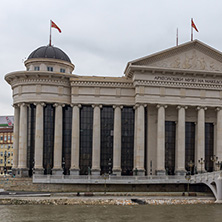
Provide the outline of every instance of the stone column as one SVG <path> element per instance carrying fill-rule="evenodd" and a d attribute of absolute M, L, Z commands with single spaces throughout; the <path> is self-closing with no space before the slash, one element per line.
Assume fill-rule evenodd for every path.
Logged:
<path fill-rule="evenodd" d="M 222 107 L 218 107 L 217 109 L 216 107 L 217 114 L 217 118 L 216 133 L 216 147 L 215 154 L 218 158 L 218 161 L 222 161 Z"/>
<path fill-rule="evenodd" d="M 144 163 L 144 159 L 145 151 L 144 153 L 145 143 L 145 114 L 144 107 L 146 107 L 142 104 L 141 104 L 137 106 L 136 125 L 136 129 L 135 127 L 136 133 L 136 144 L 135 142 L 136 147 L 133 148 L 137 150 L 133 153 L 135 154 L 134 159 L 134 164 L 135 162 L 134 169 L 134 173 L 141 176 L 145 175 Z"/>
<path fill-rule="evenodd" d="M 134 176 L 136 173 L 135 174 L 136 165 L 136 157 L 135 159 L 136 155 L 136 153 L 137 149 L 136 151 L 137 143 L 137 110 L 138 112 L 137 108 L 137 104 L 136 106 L 134 106 L 135 113 L 134 120 L 134 160 L 133 164 L 134 168 L 133 167 L 134 171 Z"/>
<path fill-rule="evenodd" d="M 200 165 L 199 160 L 205 160 L 205 110 L 208 108 L 202 107 L 197 107 L 197 113 L 198 111 L 197 118 L 197 139 L 196 156 L 196 160 L 195 164 L 197 167 L 197 171 L 200 172 L 205 172 L 205 164 Z"/>
<path fill-rule="evenodd" d="M 187 109 L 187 107 L 179 106 L 177 106 L 178 111 L 178 115 L 177 132 L 176 148 L 175 157 L 175 171 L 176 175 L 185 175 L 186 172 L 185 167 L 185 109 Z M 193 159 L 192 161 L 194 161 Z"/>
<path fill-rule="evenodd" d="M 19 126 L 20 110 L 19 106 L 15 104 L 14 106 L 13 104 L 14 110 L 14 130 L 13 135 L 14 133 L 13 146 L 13 166 L 12 171 L 14 175 L 17 175 L 18 161 L 19 149 L 18 151 L 19 147 Z"/>
<path fill-rule="evenodd" d="M 114 129 L 113 146 L 113 174 L 115 174 L 119 176 L 121 175 L 121 108 L 123 107 L 117 106 L 113 106 L 114 110 Z"/>
<path fill-rule="evenodd" d="M 80 142 L 79 144 L 80 136 L 80 111 L 81 105 L 73 105 L 72 116 L 72 136 L 71 153 L 71 162 L 70 175 L 79 175 L 79 156 Z"/>
<path fill-rule="evenodd" d="M 43 103 L 37 103 L 36 106 L 36 120 L 35 137 L 35 151 L 34 158 L 35 164 L 34 166 L 35 170 L 35 174 L 40 174 L 40 175 L 44 174 L 43 163 L 43 136 L 44 138 L 43 131 L 43 107 L 46 105 Z"/>
<path fill-rule="evenodd" d="M 20 106 L 20 112 L 19 129 L 19 152 L 18 169 L 18 176 L 25 177 L 29 176 L 28 175 L 27 160 L 27 104 L 23 103 Z"/>
<path fill-rule="evenodd" d="M 157 117 L 157 166 L 156 171 L 157 175 L 164 175 L 166 174 L 165 167 L 165 108 L 167 108 L 167 106 L 161 105 L 157 105 L 158 112 Z"/>
<path fill-rule="evenodd" d="M 63 174 L 62 163 L 62 146 L 63 122 L 63 117 L 62 112 L 63 112 L 61 104 L 54 104 L 55 108 L 55 123 L 54 140 L 54 165 L 52 170 L 52 174 L 55 175 L 61 175 Z"/>
<path fill-rule="evenodd" d="M 101 142 L 100 135 L 100 108 L 103 106 L 97 105 L 93 105 L 92 107 L 94 108 L 93 117 L 93 136 L 92 153 L 92 170 L 91 168 L 92 175 L 100 175 L 100 146 Z"/>

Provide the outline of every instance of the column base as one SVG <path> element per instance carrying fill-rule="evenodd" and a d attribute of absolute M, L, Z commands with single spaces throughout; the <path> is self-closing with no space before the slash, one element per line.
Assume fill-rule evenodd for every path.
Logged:
<path fill-rule="evenodd" d="M 112 172 L 113 176 L 121 176 L 121 174 L 122 170 L 120 169 L 113 169 Z"/>
<path fill-rule="evenodd" d="M 52 175 L 63 175 L 63 169 L 62 168 L 60 169 L 52 169 Z"/>
<path fill-rule="evenodd" d="M 199 174 L 202 174 L 208 172 L 205 170 L 197 170 L 198 175 Z"/>
<path fill-rule="evenodd" d="M 16 169 L 17 171 L 17 175 L 15 176 L 20 177 L 29 177 L 29 172 L 28 168 L 20 168 Z"/>
<path fill-rule="evenodd" d="M 161 176 L 165 176 L 166 175 L 166 171 L 164 170 L 156 170 L 156 175 Z"/>
<path fill-rule="evenodd" d="M 33 174 L 38 175 L 44 175 L 44 169 L 42 168 L 35 168 L 33 172 Z"/>
<path fill-rule="evenodd" d="M 186 171 L 184 170 L 176 170 L 175 173 L 175 175 L 181 176 L 185 176 L 186 175 Z"/>
<path fill-rule="evenodd" d="M 100 171 L 102 170 L 98 169 L 91 169 L 91 175 L 100 175 Z"/>
<path fill-rule="evenodd" d="M 70 169 L 70 175 L 79 175 L 80 170 L 78 169 Z"/>
<path fill-rule="evenodd" d="M 134 169 L 133 171 L 133 175 L 136 176 L 145 176 L 145 170 L 143 169 Z"/>
<path fill-rule="evenodd" d="M 17 176 L 17 170 L 19 169 L 15 168 L 12 168 L 12 174 L 13 176 Z"/>

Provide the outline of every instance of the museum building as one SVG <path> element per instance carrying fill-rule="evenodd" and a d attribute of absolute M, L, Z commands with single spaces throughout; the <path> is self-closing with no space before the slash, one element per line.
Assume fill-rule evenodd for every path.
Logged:
<path fill-rule="evenodd" d="M 72 73 L 75 67 L 67 55 L 60 49 L 50 45 L 41 47 L 33 51 L 25 62 L 26 71 L 11 72 L 5 76 L 5 80 L 10 84 L 13 92 L 14 122 L 13 169 L 16 176 L 31 176 L 35 171 L 35 174 L 72 175 L 101 175 L 107 173 L 115 175 L 183 175 L 188 171 L 213 171 L 216 165 L 212 158 L 216 156 L 218 161 L 222 161 L 222 53 L 199 41 L 194 40 L 166 50 L 128 62 L 123 77 L 110 77 L 82 76 Z M 191 170 L 189 162 L 194 162 Z"/>

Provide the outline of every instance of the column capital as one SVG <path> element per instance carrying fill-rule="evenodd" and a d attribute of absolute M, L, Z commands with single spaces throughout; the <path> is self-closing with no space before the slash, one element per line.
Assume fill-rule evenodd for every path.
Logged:
<path fill-rule="evenodd" d="M 159 109 L 161 107 L 162 107 L 166 109 L 168 106 L 163 104 L 157 104 L 156 108 Z"/>
<path fill-rule="evenodd" d="M 120 107 L 118 108 L 122 109 L 124 107 L 121 105 L 113 105 L 113 109 Z"/>
<path fill-rule="evenodd" d="M 32 104 L 36 105 L 34 106 L 40 105 L 44 107 L 45 105 L 46 107 L 46 103 L 42 102 L 37 102 Z"/>
<path fill-rule="evenodd" d="M 24 106 L 28 107 L 30 105 L 26 103 L 19 103 L 18 105 L 19 107 Z"/>
<path fill-rule="evenodd" d="M 92 106 L 93 108 L 97 107 L 102 108 L 102 105 L 100 104 L 93 104 Z"/>
<path fill-rule="evenodd" d="M 207 110 L 207 107 L 199 106 L 197 106 L 196 110 L 202 110 L 200 109 Z"/>
<path fill-rule="evenodd" d="M 141 106 L 145 107 L 143 108 L 147 107 L 147 104 L 141 103 L 136 103 L 134 107 L 132 108 L 136 109 Z"/>
<path fill-rule="evenodd" d="M 63 106 L 63 104 L 59 103 L 55 103 L 54 102 L 53 107 Z"/>
<path fill-rule="evenodd" d="M 14 108 L 18 108 L 19 106 L 19 104 L 13 104 L 12 107 Z"/>
<path fill-rule="evenodd" d="M 188 106 L 179 105 L 175 108 L 177 109 L 180 110 L 178 109 L 184 108 L 185 110 L 188 109 Z"/>
<path fill-rule="evenodd" d="M 79 108 L 83 107 L 82 106 L 81 104 L 71 104 L 70 106 L 72 107 L 77 106 Z"/>
<path fill-rule="evenodd" d="M 216 106 L 215 111 L 219 111 L 222 110 L 222 107 L 217 107 Z"/>

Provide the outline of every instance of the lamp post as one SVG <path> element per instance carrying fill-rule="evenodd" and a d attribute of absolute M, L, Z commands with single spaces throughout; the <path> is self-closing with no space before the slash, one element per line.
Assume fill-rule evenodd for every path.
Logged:
<path fill-rule="evenodd" d="M 65 175 L 65 158 L 63 157 L 62 159 L 62 163 L 63 175 Z"/>
<path fill-rule="evenodd" d="M 189 169 L 190 167 L 190 176 L 192 173 L 192 168 L 194 165 L 193 161 L 191 159 L 188 163 Z"/>
<path fill-rule="evenodd" d="M 215 169 L 215 163 L 218 159 L 219 158 L 215 155 L 212 155 L 214 156 L 210 156 L 212 157 L 210 158 L 213 163 L 213 172 Z"/>
<path fill-rule="evenodd" d="M 7 166 L 5 165 L 7 165 L 6 161 L 8 157 L 9 159 L 10 155 L 7 155 L 7 151 L 5 151 L 4 156 L 4 173 L 6 176 L 7 170 Z"/>
<path fill-rule="evenodd" d="M 201 164 L 201 175 L 203 171 L 203 165 L 205 162 L 205 161 L 202 157 L 199 161 L 198 159 L 199 164 Z"/>
<path fill-rule="evenodd" d="M 221 170 L 220 169 L 222 163 L 222 160 L 221 162 L 219 161 L 214 164 L 217 166 L 217 170 Z"/>
<path fill-rule="evenodd" d="M 185 178 L 188 182 L 188 189 L 187 187 L 188 197 L 189 195 L 189 187 L 191 176 L 192 175 L 188 174 L 184 176 L 186 177 Z"/>

